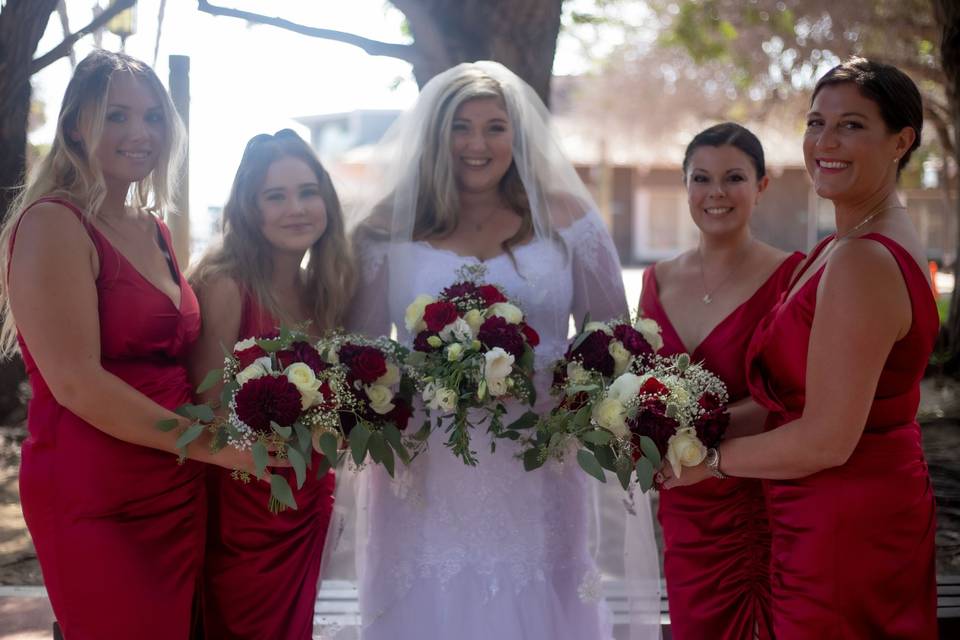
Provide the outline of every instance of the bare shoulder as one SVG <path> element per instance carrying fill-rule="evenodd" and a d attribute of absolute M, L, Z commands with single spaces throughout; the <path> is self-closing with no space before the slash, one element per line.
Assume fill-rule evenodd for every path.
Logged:
<path fill-rule="evenodd" d="M 829 289 L 831 295 L 839 295 L 848 300 L 865 300 L 872 299 L 890 301 L 905 293 L 905 288 L 897 262 L 888 249 L 878 242 L 862 239 L 852 239 L 841 242 L 832 253 L 826 263 L 822 281 L 822 288 Z"/>
<path fill-rule="evenodd" d="M 85 228 L 74 212 L 64 205 L 53 202 L 43 202 L 33 206 L 22 215 L 17 228 L 15 246 L 22 249 L 28 246 L 31 253 L 38 251 L 51 251 L 92 249 L 93 245 Z"/>
<path fill-rule="evenodd" d="M 754 255 L 752 259 L 754 266 L 754 272 L 764 274 L 768 276 L 772 275 L 784 262 L 791 254 L 778 248 L 763 242 L 757 241 L 755 245 Z"/>
<path fill-rule="evenodd" d="M 653 269 L 657 281 L 661 288 L 668 285 L 677 278 L 686 275 L 689 270 L 695 250 L 688 250 L 674 257 L 659 261 L 648 268 Z"/>
<path fill-rule="evenodd" d="M 239 316 L 242 303 L 242 295 L 240 286 L 235 279 L 225 274 L 219 274 L 210 277 L 194 286 L 204 317 L 209 314 L 217 316 L 235 315 Z"/>

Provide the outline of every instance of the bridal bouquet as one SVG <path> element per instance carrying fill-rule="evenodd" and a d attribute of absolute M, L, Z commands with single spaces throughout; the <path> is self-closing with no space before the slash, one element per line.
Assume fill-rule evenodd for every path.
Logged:
<path fill-rule="evenodd" d="M 406 327 L 414 336 L 413 352 L 407 360 L 429 416 L 423 430 L 428 431 L 431 420 L 436 416 L 438 428 L 443 416 L 453 416 L 447 428 L 449 435 L 447 446 L 468 465 L 476 464 L 475 452 L 470 448 L 470 409 L 478 409 L 486 414 L 477 423 L 489 421 L 488 430 L 493 436 L 519 439 L 519 429 L 531 427 L 537 417 L 530 411 L 510 425 L 503 425 L 504 400 L 511 397 L 532 406 L 536 396 L 533 381 L 533 350 L 539 342 L 539 335 L 526 323 L 522 310 L 511 303 L 500 287 L 482 282 L 486 270 L 482 265 L 463 267 L 458 273 L 458 281 L 443 290 L 437 298 L 421 294 L 408 306 L 405 316 Z"/>
<path fill-rule="evenodd" d="M 222 380 L 224 384 L 220 399 L 225 412 L 219 416 L 209 404 L 183 405 L 175 411 L 195 421 L 178 437 L 177 445 L 182 451 L 208 429 L 213 434 L 212 447 L 216 451 L 225 446 L 251 450 L 258 477 L 265 473 L 271 453 L 279 459 L 286 459 L 294 471 L 297 489 L 303 486 L 310 463 L 314 433 L 336 427 L 330 410 L 338 404 L 338 371 L 325 362 L 320 353 L 303 334 L 282 328 L 276 336 L 252 337 L 238 342 L 226 357 L 224 367 L 209 372 L 196 392 L 203 393 Z M 271 495 L 268 507 L 275 512 L 297 506 L 286 476 L 274 473 L 270 476 Z M 160 429 L 170 430 L 177 427 L 176 420 L 164 420 L 157 425 Z M 247 474 L 237 471 L 236 477 L 248 482 Z M 325 468 L 319 470 L 318 477 L 327 472 Z"/>
<path fill-rule="evenodd" d="M 390 475 L 394 475 L 395 457 L 407 464 L 416 453 L 426 434 L 405 438 L 403 434 L 412 415 L 412 397 L 415 391 L 412 379 L 406 373 L 403 364 L 409 351 L 395 341 L 382 337 L 373 340 L 354 334 L 333 333 L 317 343 L 316 348 L 323 356 L 331 373 L 334 402 L 320 409 L 323 419 L 314 436 L 315 447 L 325 455 L 321 465 L 325 471 L 342 457 L 340 442 L 347 442 L 353 459 L 358 466 L 363 464 L 368 455 L 374 463 L 383 464 Z"/>
<path fill-rule="evenodd" d="M 652 488 L 654 474 L 664 454 L 676 471 L 682 465 L 699 464 L 708 447 L 718 441 L 726 425 L 726 390 L 721 381 L 700 365 L 692 364 L 688 356 L 662 357 L 654 354 L 663 346 L 659 327 L 654 320 L 639 318 L 633 325 L 623 322 L 595 323 L 585 319 L 583 331 L 575 337 L 564 357 L 555 366 L 553 391 L 560 399 L 557 408 L 538 422 L 535 435 L 523 456 L 525 468 L 531 470 L 541 466 L 549 457 L 561 458 L 573 445 L 579 465 L 588 473 L 605 483 L 605 469 L 614 472 L 626 490 L 634 474 L 643 492 Z"/>

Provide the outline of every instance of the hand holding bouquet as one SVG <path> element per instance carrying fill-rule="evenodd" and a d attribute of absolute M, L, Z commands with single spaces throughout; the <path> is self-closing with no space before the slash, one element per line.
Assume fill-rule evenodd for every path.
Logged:
<path fill-rule="evenodd" d="M 506 428 L 501 420 L 506 412 L 503 399 L 514 398 L 529 405 L 534 404 L 536 395 L 533 383 L 533 350 L 539 342 L 539 335 L 526 323 L 522 310 L 511 303 L 499 287 L 481 281 L 486 269 L 481 265 L 461 268 L 458 281 L 442 291 L 438 297 L 419 295 L 406 310 L 406 327 L 414 336 L 414 351 L 408 360 L 428 414 L 427 431 L 435 415 L 440 426 L 440 416 L 454 416 L 447 428 L 449 435 L 447 445 L 468 465 L 476 464 L 475 452 L 471 450 L 468 413 L 469 409 L 481 409 L 487 414 L 480 422 L 489 421 L 488 430 L 493 436 L 517 439 L 521 428 L 532 426 L 536 416 L 529 412 Z"/>

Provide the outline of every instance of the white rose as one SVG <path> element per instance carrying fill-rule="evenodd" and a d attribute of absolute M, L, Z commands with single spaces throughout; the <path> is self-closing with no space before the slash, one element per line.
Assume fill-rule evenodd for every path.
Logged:
<path fill-rule="evenodd" d="M 592 414 L 593 420 L 601 427 L 611 432 L 618 437 L 626 437 L 629 433 L 629 429 L 626 424 L 626 410 L 623 404 L 615 398 L 607 397 L 593 407 Z"/>
<path fill-rule="evenodd" d="M 388 387 L 376 383 L 365 387 L 365 392 L 370 402 L 371 408 L 378 414 L 383 415 L 388 413 L 393 410 L 395 406 L 392 401 L 393 397 L 393 393 Z"/>
<path fill-rule="evenodd" d="M 492 382 L 498 380 L 503 380 L 510 375 L 515 359 L 513 355 L 508 353 L 499 347 L 495 347 L 485 354 L 485 361 L 483 374 L 489 388 Z"/>
<path fill-rule="evenodd" d="M 614 335 L 612 330 L 606 323 L 594 321 L 586 324 L 583 330 L 584 332 L 589 333 L 599 330 L 609 335 Z"/>
<path fill-rule="evenodd" d="M 457 393 L 453 390 L 446 388 L 441 388 L 436 391 L 436 394 L 434 399 L 435 407 L 430 408 L 436 408 L 446 413 L 451 413 L 456 409 L 458 398 Z"/>
<path fill-rule="evenodd" d="M 498 397 L 504 395 L 509 391 L 509 388 L 507 379 L 502 378 L 489 381 L 487 388 L 491 397 Z"/>
<path fill-rule="evenodd" d="M 310 390 L 315 390 L 318 386 L 318 381 L 312 369 L 306 363 L 298 362 L 288 366 L 284 373 L 289 381 L 297 387 L 299 391 Z"/>
<path fill-rule="evenodd" d="M 631 373 L 624 373 L 615 379 L 608 389 L 607 396 L 616 399 L 622 403 L 628 402 L 638 395 L 643 382 L 643 378 Z"/>
<path fill-rule="evenodd" d="M 240 352 L 256 346 L 256 339 L 253 337 L 249 337 L 245 339 L 237 342 L 233 348 L 234 352 Z"/>
<path fill-rule="evenodd" d="M 435 301 L 434 297 L 424 294 L 417 296 L 411 304 L 407 308 L 405 312 L 405 325 L 408 331 L 412 333 L 418 333 L 426 328 L 425 323 L 423 319 L 425 307 Z"/>
<path fill-rule="evenodd" d="M 638 318 L 635 325 L 635 329 L 639 332 L 655 352 L 659 351 L 663 346 L 663 341 L 661 335 L 661 329 L 658 323 L 654 320 L 647 318 Z"/>
<path fill-rule="evenodd" d="M 612 340 L 608 347 L 608 353 L 614 358 L 614 376 L 618 376 L 625 372 L 632 358 L 632 355 L 619 340 Z"/>
<path fill-rule="evenodd" d="M 589 380 L 589 374 L 582 366 L 579 362 L 574 361 L 567 364 L 567 377 L 569 382 L 573 384 L 586 384 Z"/>
<path fill-rule="evenodd" d="M 512 304 L 504 302 L 500 302 L 492 305 L 487 309 L 487 317 L 497 316 L 501 317 L 511 324 L 518 324 L 522 322 L 523 318 L 523 313 L 519 308 Z"/>
<path fill-rule="evenodd" d="M 480 327 L 484 321 L 483 315 L 478 309 L 470 309 L 464 316 L 464 320 L 469 326 L 473 337 L 476 337 L 479 331 Z"/>
<path fill-rule="evenodd" d="M 386 367 L 386 372 L 373 383 L 378 386 L 390 387 L 400 382 L 401 377 L 399 368 L 394 364 L 390 362 L 387 362 Z"/>
<path fill-rule="evenodd" d="M 697 437 L 694 427 L 680 428 L 669 440 L 666 457 L 672 468 L 674 475 L 679 478 L 683 466 L 694 466 L 702 462 L 706 455 L 706 448 Z"/>
<path fill-rule="evenodd" d="M 463 343 L 468 343 L 472 341 L 473 337 L 473 333 L 469 324 L 462 318 L 458 318 L 443 328 L 438 334 L 442 341 L 449 343 L 458 342 Z"/>
<path fill-rule="evenodd" d="M 463 346 L 459 343 L 454 343 L 449 345 L 446 349 L 447 357 L 448 361 L 452 362 L 456 362 L 460 360 L 462 356 L 463 350 Z"/>
<path fill-rule="evenodd" d="M 271 369 L 270 358 L 263 357 L 256 360 L 237 374 L 236 379 L 238 385 L 242 386 L 249 381 L 263 376 L 269 373 Z"/>

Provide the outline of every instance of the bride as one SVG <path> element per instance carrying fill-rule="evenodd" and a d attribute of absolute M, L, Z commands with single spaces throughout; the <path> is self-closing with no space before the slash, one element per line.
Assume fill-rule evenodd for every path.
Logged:
<path fill-rule="evenodd" d="M 479 464 L 468 468 L 444 446 L 444 429 L 435 430 L 425 451 L 392 479 L 379 467 L 339 472 L 338 511 L 350 517 L 331 528 L 322 579 L 352 578 L 358 582 L 360 628 L 340 629 L 321 620 L 314 632 L 317 637 L 374 640 L 462 639 L 467 640 L 600 640 L 659 637 L 657 555 L 647 497 L 638 492 L 631 503 L 615 481 L 602 485 L 579 469 L 574 461 L 552 462 L 528 474 L 516 456 L 519 444 L 501 439 L 492 453 L 483 427 L 472 432 Z M 528 85 L 497 62 L 464 63 L 435 77 L 424 87 L 416 106 L 397 121 L 374 156 L 385 163 L 382 183 L 354 236 L 363 279 L 350 313 L 350 329 L 373 335 L 389 334 L 393 324 L 402 343 L 413 342 L 403 318 L 407 305 L 421 292 L 433 295 L 454 282 L 461 267 L 483 265 L 486 281 L 500 285 L 521 308 L 542 338 L 536 352 L 538 413 L 550 410 L 550 366 L 565 350 L 572 318 L 606 320 L 627 314 L 619 262 L 609 237 L 581 180 L 562 154 L 549 127 L 547 109 Z M 526 409 L 510 402 L 506 424 Z M 414 429 L 424 421 L 421 414 L 410 421 Z"/>

